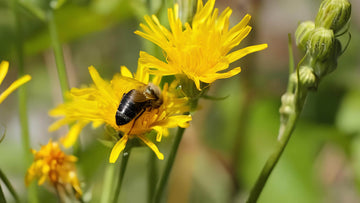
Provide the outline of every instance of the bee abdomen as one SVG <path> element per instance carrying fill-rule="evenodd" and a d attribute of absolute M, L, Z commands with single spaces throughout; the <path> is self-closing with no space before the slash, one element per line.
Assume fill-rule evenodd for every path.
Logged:
<path fill-rule="evenodd" d="M 123 97 L 117 110 L 115 118 L 116 118 L 116 124 L 119 125 L 124 125 L 128 123 L 138 115 L 142 110 L 145 104 L 145 103 L 134 102 L 131 98 L 133 93 L 136 90 L 132 90 L 123 96 Z"/>

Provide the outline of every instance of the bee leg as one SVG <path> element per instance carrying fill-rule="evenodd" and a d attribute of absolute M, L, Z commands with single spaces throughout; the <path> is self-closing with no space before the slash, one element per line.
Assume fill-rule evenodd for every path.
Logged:
<path fill-rule="evenodd" d="M 130 129 L 128 133 L 129 136 L 130 134 L 130 133 L 133 128 L 135 124 L 135 123 L 140 116 L 147 110 L 145 109 L 146 108 L 142 109 L 140 113 L 134 118 L 134 121 L 131 128 Z"/>

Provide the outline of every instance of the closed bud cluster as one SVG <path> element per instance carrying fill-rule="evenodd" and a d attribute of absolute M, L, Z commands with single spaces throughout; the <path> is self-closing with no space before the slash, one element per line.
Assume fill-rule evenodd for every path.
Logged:
<path fill-rule="evenodd" d="M 351 4 L 347 1 L 349 0 L 325 0 L 321 3 L 320 8 L 318 14 L 316 17 L 315 23 L 316 27 L 322 27 L 326 28 L 331 29 L 336 33 L 340 30 L 346 25 L 350 18 L 351 14 Z"/>
<path fill-rule="evenodd" d="M 296 44 L 301 50 L 306 51 L 307 47 L 307 43 L 311 34 L 315 28 L 315 23 L 311 21 L 305 21 L 301 23 L 300 23 L 298 27 L 297 28 L 296 33 L 295 31 Z"/>
<path fill-rule="evenodd" d="M 295 34 L 297 46 L 302 50 L 306 51 L 306 61 L 301 65 L 307 67 L 302 74 L 312 76 L 305 81 L 300 81 L 309 88 L 314 87 L 316 88 L 318 81 L 324 76 L 335 70 L 337 66 L 337 60 L 342 52 L 341 42 L 336 38 L 340 36 L 339 31 L 343 29 L 349 21 L 351 13 L 351 4 L 346 0 L 323 0 L 318 13 L 316 17 L 315 22 L 309 21 L 302 22 L 298 27 Z M 310 85 L 316 79 L 315 86 Z M 314 79 L 310 72 L 316 76 Z M 304 79 L 300 77 L 300 80 Z"/>

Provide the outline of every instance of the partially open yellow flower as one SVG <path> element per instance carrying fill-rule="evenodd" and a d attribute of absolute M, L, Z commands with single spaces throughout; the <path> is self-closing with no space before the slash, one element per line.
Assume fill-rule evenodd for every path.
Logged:
<path fill-rule="evenodd" d="M 179 127 L 188 127 L 191 116 L 182 114 L 188 111 L 187 102 L 187 98 L 177 98 L 167 90 L 169 86 L 165 85 L 162 91 L 163 103 L 159 108 L 151 109 L 147 109 L 137 118 L 124 125 L 117 125 L 115 117 L 118 108 L 124 94 L 128 93 L 130 90 L 139 88 L 149 83 L 149 74 L 144 72 L 141 66 L 134 77 L 126 67 L 121 67 L 121 74 L 116 74 L 110 82 L 103 80 L 99 75 L 95 68 L 91 66 L 89 71 L 94 83 L 92 86 L 78 89 L 73 87 L 68 95 L 68 102 L 62 104 L 50 111 L 50 115 L 64 117 L 49 127 L 50 131 L 57 130 L 60 126 L 76 122 L 72 126 L 69 132 L 63 140 L 64 146 L 68 147 L 72 145 L 76 140 L 83 127 L 92 121 L 93 127 L 97 127 L 103 124 L 110 126 L 117 131 L 124 134 L 120 140 L 115 144 L 110 155 L 110 163 L 114 163 L 117 159 L 120 153 L 125 147 L 128 140 L 135 137 L 141 140 L 154 151 L 159 159 L 165 158 L 153 142 L 147 138 L 146 133 L 154 130 L 157 132 L 156 141 L 160 142 L 163 135 L 168 135 L 168 128 Z M 155 77 L 152 81 L 153 84 L 158 85 L 161 78 Z"/>
<path fill-rule="evenodd" d="M 191 24 L 185 22 L 184 27 L 179 17 L 179 6 L 175 4 L 174 9 L 168 8 L 168 19 L 170 26 L 170 31 L 161 25 L 158 19 L 155 15 L 150 16 L 145 16 L 146 25 L 140 24 L 143 31 L 135 31 L 135 33 L 153 42 L 163 49 L 165 53 L 166 63 L 150 55 L 145 52 L 141 52 L 139 61 L 149 68 L 152 73 L 167 75 L 184 74 L 196 83 L 196 88 L 200 90 L 200 82 L 211 83 L 218 79 L 228 78 L 237 74 L 241 71 L 240 66 L 226 72 L 229 66 L 229 64 L 243 57 L 248 54 L 262 50 L 267 48 L 267 44 L 261 44 L 244 48 L 228 53 L 235 47 L 249 34 L 251 28 L 248 24 L 251 15 L 247 15 L 236 25 L 229 30 L 229 20 L 232 10 L 227 8 L 218 16 L 219 12 L 216 7 L 214 10 L 215 0 L 209 0 L 204 6 L 202 0 L 198 0 L 197 9 Z"/>
<path fill-rule="evenodd" d="M 31 76 L 30 75 L 26 75 L 22 77 L 13 82 L 5 91 L 0 94 L 0 104 L 14 91 L 19 87 L 30 80 L 31 80 Z M 9 62 L 7 61 L 2 61 L 0 64 L 0 86 L 3 81 L 8 71 L 9 66 Z"/>
<path fill-rule="evenodd" d="M 45 181 L 49 181 L 55 189 L 59 189 L 61 186 L 64 190 L 69 184 L 76 191 L 78 197 L 82 195 L 82 191 L 80 187 L 76 172 L 75 162 L 77 161 L 77 157 L 70 155 L 66 155 L 60 148 L 58 143 L 50 140 L 48 144 L 41 147 L 40 151 L 32 150 L 32 152 L 34 155 L 34 161 L 26 173 L 25 182 L 26 185 L 29 185 L 33 179 L 38 178 L 38 185 L 42 185 Z"/>

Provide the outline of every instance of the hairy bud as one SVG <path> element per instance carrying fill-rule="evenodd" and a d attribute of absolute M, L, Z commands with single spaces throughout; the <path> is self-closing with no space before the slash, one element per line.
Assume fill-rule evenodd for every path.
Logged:
<path fill-rule="evenodd" d="M 332 30 L 320 27 L 321 28 L 316 28 L 311 35 L 308 44 L 308 50 L 312 58 L 320 61 L 325 60 L 329 57 L 332 52 L 334 44 L 335 39 L 334 34 Z"/>
<path fill-rule="evenodd" d="M 346 25 L 350 18 L 351 14 L 351 4 L 347 1 L 349 0 L 325 0 L 321 3 L 319 11 L 316 17 L 315 23 L 316 27 L 322 27 L 326 28 L 331 29 L 336 33 L 340 30 Z"/>
<path fill-rule="evenodd" d="M 314 22 L 310 21 L 305 21 L 301 23 L 300 23 L 296 30 L 295 35 L 296 40 L 296 44 L 301 50 L 306 51 L 307 47 L 307 43 L 311 34 L 315 28 L 315 26 Z"/>

